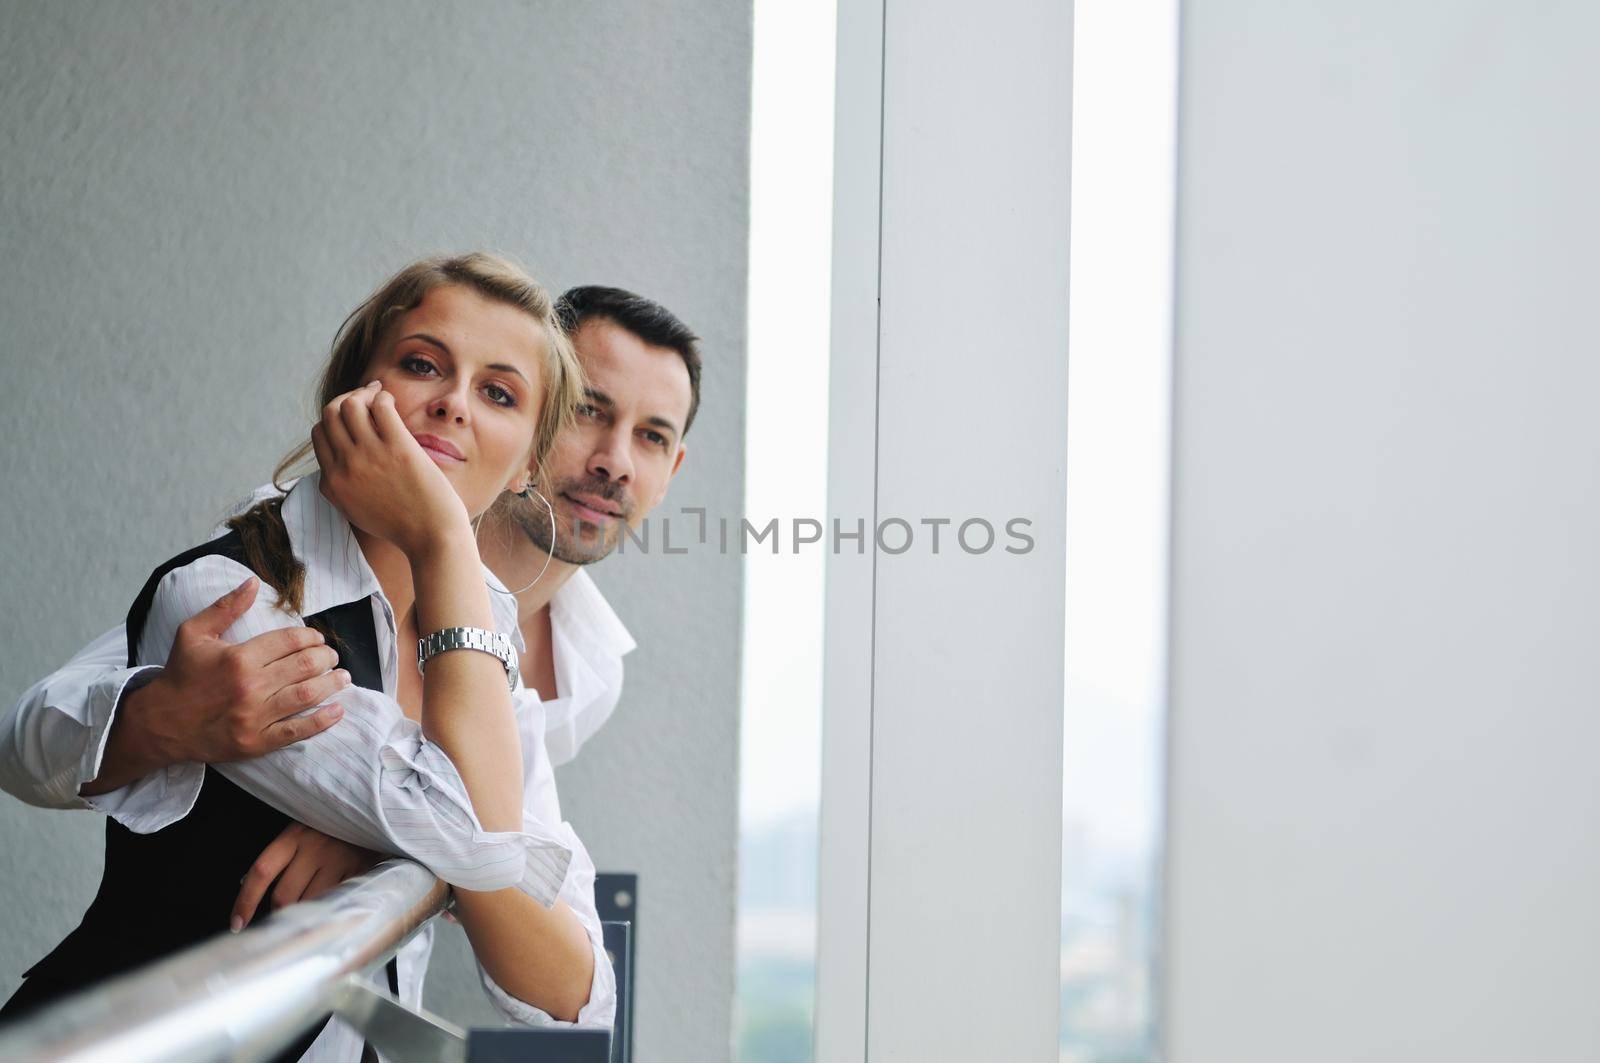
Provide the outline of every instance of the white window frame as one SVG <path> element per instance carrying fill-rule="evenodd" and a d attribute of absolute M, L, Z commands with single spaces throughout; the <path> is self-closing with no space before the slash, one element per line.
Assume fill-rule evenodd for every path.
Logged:
<path fill-rule="evenodd" d="M 985 5 L 945 0 L 889 5 L 880 0 L 840 0 L 838 35 L 828 514 L 848 531 L 867 521 L 865 553 L 847 541 L 829 554 L 826 612 L 816 1060 L 1054 1060 L 1058 1044 L 1068 258 L 1070 199 L 1072 5 L 1021 0 Z M 1025 517 L 1034 546 L 1027 554 L 967 554 L 955 542 L 956 525 L 973 516 L 996 522 Z M 893 557 L 875 548 L 871 529 L 890 516 L 908 520 L 922 538 L 913 549 Z M 933 556 L 922 518 L 952 517 Z"/>

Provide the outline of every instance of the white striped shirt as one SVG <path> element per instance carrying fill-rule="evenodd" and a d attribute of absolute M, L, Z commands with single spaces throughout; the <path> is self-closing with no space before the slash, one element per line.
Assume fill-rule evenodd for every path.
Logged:
<path fill-rule="evenodd" d="M 315 474 L 298 481 L 283 504 L 283 516 L 292 547 L 306 569 L 301 615 L 280 611 L 273 591 L 263 584 L 253 605 L 223 636 L 237 643 L 269 630 L 298 625 L 305 616 L 364 598 L 371 601 L 384 691 L 348 687 L 333 698 L 346 709 L 341 722 L 313 738 L 252 760 L 213 766 L 247 791 L 309 827 L 371 849 L 410 856 L 453 885 L 480 891 L 518 886 L 547 907 L 564 899 L 586 928 L 595 957 L 595 976 L 578 1025 L 611 1025 L 615 1007 L 614 978 L 604 950 L 593 900 L 593 865 L 577 836 L 560 817 L 550 760 L 544 748 L 544 714 L 531 691 L 514 699 L 524 748 L 525 804 L 522 832 L 487 832 L 480 826 L 455 766 L 404 714 L 394 697 L 400 663 L 393 612 L 342 514 L 322 497 Z M 158 586 L 135 660 L 165 662 L 179 625 L 249 577 L 247 568 L 221 555 L 208 555 L 165 575 Z M 185 816 L 199 793 L 204 766 L 180 763 L 89 802 L 138 832 L 154 831 Z M 104 723 L 76 736 L 79 752 L 46 777 L 59 785 L 99 763 L 111 714 L 103 704 Z M 13 760 L 71 733 L 61 727 L 0 727 L 19 757 L 0 755 L 8 789 L 18 771 Z M 361 1041 L 348 1026 L 335 1021 L 303 1059 L 319 1063 L 359 1059 Z M 400 954 L 401 997 L 417 1004 L 432 933 L 424 931 Z M 561 1025 L 545 1013 L 507 995 L 482 974 L 491 998 L 510 1020 L 532 1025 Z M 515 602 L 486 568 L 498 626 L 518 641 Z M 84 670 L 69 668 L 41 684 L 48 689 L 87 680 Z M 114 700 L 133 671 L 127 670 L 111 695 L 102 675 L 94 677 L 99 697 Z"/>

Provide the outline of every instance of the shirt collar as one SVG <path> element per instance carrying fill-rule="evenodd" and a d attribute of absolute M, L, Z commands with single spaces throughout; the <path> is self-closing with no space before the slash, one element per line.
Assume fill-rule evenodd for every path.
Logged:
<path fill-rule="evenodd" d="M 381 587 L 366 560 L 347 520 L 320 492 L 320 473 L 313 472 L 297 480 L 285 498 L 281 512 L 293 552 L 305 567 L 301 615 L 308 617 L 331 608 L 381 593 Z"/>
<path fill-rule="evenodd" d="M 578 569 L 551 598 L 551 626 L 560 625 L 572 641 L 574 648 L 586 658 L 601 656 L 620 657 L 636 648 L 636 643 L 586 571 Z"/>

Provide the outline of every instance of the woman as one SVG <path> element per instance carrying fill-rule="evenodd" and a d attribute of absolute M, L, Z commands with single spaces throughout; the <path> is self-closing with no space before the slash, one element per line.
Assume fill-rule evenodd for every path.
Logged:
<path fill-rule="evenodd" d="M 210 936 L 225 924 L 243 874 L 287 824 L 286 805 L 311 827 L 361 846 L 412 856 L 456 886 L 457 915 L 469 935 L 491 996 L 508 1016 L 523 1021 L 611 1022 L 614 988 L 593 911 L 592 866 L 568 827 L 541 817 L 534 794 L 525 801 L 524 753 L 548 768 L 536 743 L 540 728 L 521 725 L 513 711 L 515 603 L 495 607 L 471 525 L 504 491 L 523 491 L 576 401 L 581 373 L 542 288 L 505 260 L 477 254 L 418 262 L 396 275 L 345 321 L 322 379 L 323 413 L 309 443 L 284 461 L 275 481 L 313 449 L 320 470 L 230 522 L 230 533 L 167 562 L 154 573 L 128 616 L 129 661 L 163 661 L 182 622 L 245 578 L 265 583 L 254 605 L 226 636 L 235 640 L 303 622 L 323 632 L 351 686 L 339 695 L 346 717 L 316 738 L 252 761 L 207 768 L 188 815 L 151 833 L 136 834 L 108 819 L 106 869 L 99 893 L 79 928 L 32 971 L 5 1011 L 21 1010 Z M 292 1060 L 315 1037 L 309 1059 L 355 1061 L 361 1040 L 341 1024 L 332 1024 L 283 1056 Z"/>

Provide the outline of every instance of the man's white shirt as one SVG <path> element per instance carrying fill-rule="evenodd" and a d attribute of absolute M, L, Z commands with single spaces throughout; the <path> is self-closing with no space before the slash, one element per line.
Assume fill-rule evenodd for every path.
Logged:
<path fill-rule="evenodd" d="M 365 847 L 409 856 L 451 884 L 479 891 L 518 886 L 547 906 L 564 899 L 583 923 L 595 955 L 595 977 L 578 1025 L 611 1025 L 616 990 L 593 903 L 594 866 L 571 828 L 561 818 L 552 765 L 568 761 L 613 711 L 620 695 L 623 657 L 635 643 L 585 572 L 577 571 L 551 600 L 551 625 L 558 698 L 544 704 L 532 690 L 520 689 L 513 698 L 523 745 L 525 806 L 522 832 L 486 832 L 479 825 L 454 764 L 403 714 L 394 698 L 400 660 L 395 619 L 343 516 L 323 498 L 312 475 L 294 485 L 282 513 L 296 554 L 307 566 L 302 616 L 368 597 L 378 639 L 383 693 L 350 686 L 334 697 L 346 710 L 340 722 L 318 736 L 263 757 L 213 767 L 245 789 L 301 823 Z M 150 833 L 184 817 L 192 807 L 205 773 L 202 764 L 176 764 L 107 794 L 84 798 L 77 791 L 98 775 L 116 706 L 126 691 L 158 674 L 156 667 L 128 667 L 126 635 L 120 626 L 95 640 L 62 668 L 30 688 L 0 723 L 0 786 L 21 800 L 47 808 L 99 808 L 135 832 Z M 161 582 L 136 655 L 139 661 L 165 661 L 179 625 L 251 575 L 232 559 L 212 554 L 167 574 Z M 301 621 L 277 608 L 275 594 L 263 584 L 251 609 L 224 635 L 234 643 Z M 432 939 L 431 924 L 398 955 L 401 998 L 416 1006 Z M 302 1060 L 319 1063 L 359 1059 L 361 1038 L 337 1020 L 326 1029 Z M 563 1025 L 501 990 L 479 967 L 480 977 L 493 1003 L 509 1020 L 528 1025 Z M 486 568 L 498 626 L 522 648 L 514 599 Z"/>

